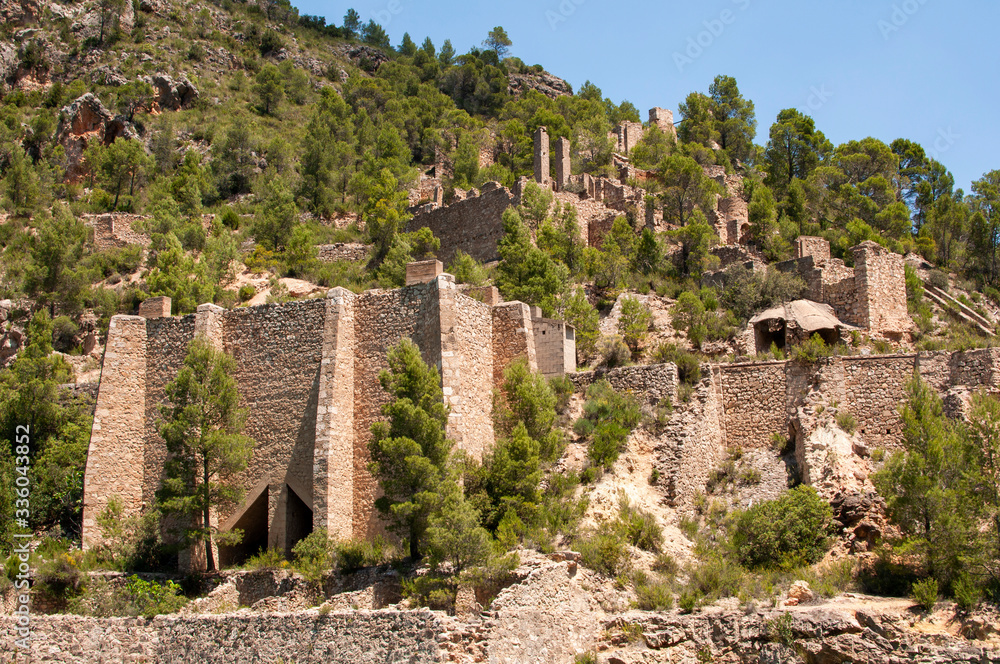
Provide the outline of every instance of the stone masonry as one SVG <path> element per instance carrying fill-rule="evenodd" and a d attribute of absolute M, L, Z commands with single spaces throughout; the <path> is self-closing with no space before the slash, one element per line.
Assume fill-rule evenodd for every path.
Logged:
<path fill-rule="evenodd" d="M 565 137 L 560 137 L 556 142 L 556 185 L 559 190 L 563 190 L 569 182 L 572 173 L 571 168 L 571 162 L 570 141 Z"/>
<path fill-rule="evenodd" d="M 534 177 L 536 182 L 543 185 L 551 183 L 550 174 L 550 151 L 549 138 L 546 126 L 539 126 L 534 135 Z"/>
<path fill-rule="evenodd" d="M 793 440 L 797 455 L 805 443 L 799 414 L 811 390 L 818 385 L 828 404 L 855 417 L 857 437 L 867 449 L 899 449 L 903 431 L 899 408 L 904 401 L 906 385 L 916 373 L 942 396 L 948 414 L 961 416 L 972 392 L 979 389 L 1000 393 L 1000 347 L 962 352 L 927 352 L 879 356 L 851 356 L 823 358 L 813 364 L 790 361 L 703 365 L 703 380 L 697 385 L 689 406 L 678 410 L 662 432 L 656 452 L 669 505 L 690 505 L 696 491 L 704 489 L 706 480 L 730 449 L 738 448 L 745 454 L 769 454 L 777 437 Z M 617 391 L 632 393 L 651 406 L 666 398 L 676 402 L 677 370 L 673 364 L 628 367 L 603 373 L 582 372 L 569 375 L 579 392 L 598 379 L 606 378 Z"/>
<path fill-rule="evenodd" d="M 238 480 L 246 496 L 242 504 L 217 516 L 221 529 L 241 528 L 247 533 L 244 547 L 220 551 L 220 559 L 233 562 L 264 545 L 288 550 L 301 538 L 320 526 L 335 536 L 368 538 L 384 530 L 373 506 L 378 486 L 367 471 L 370 428 L 388 397 L 377 380 L 390 348 L 405 336 L 416 342 L 426 362 L 439 367 L 445 401 L 450 410 L 447 432 L 458 448 L 479 459 L 493 445 L 492 392 L 510 361 L 524 356 L 533 370 L 544 364 L 549 374 L 575 370 L 575 346 L 570 327 L 558 321 L 533 321 L 528 307 L 516 301 L 493 306 L 459 293 L 451 275 L 441 274 L 438 262 L 412 286 L 389 291 L 377 290 L 356 294 L 341 288 L 332 289 L 325 298 L 228 310 L 209 304 L 199 306 L 196 314 L 180 317 L 114 316 L 110 326 L 85 476 L 83 539 L 88 546 L 101 538 L 95 519 L 114 494 L 122 498 L 128 515 L 152 505 L 162 480 L 167 453 L 157 430 L 159 406 L 165 402 L 164 386 L 175 377 L 191 340 L 200 335 L 233 356 L 242 402 L 250 408 L 244 432 L 258 443 L 249 466 Z M 544 344 L 536 344 L 536 335 L 547 337 Z"/>
<path fill-rule="evenodd" d="M 801 237 L 796 244 L 796 259 L 776 264 L 779 270 L 798 273 L 807 283 L 805 298 L 830 305 L 841 320 L 867 330 L 873 334 L 891 338 L 898 338 L 909 331 L 913 325 L 906 308 L 904 258 L 868 240 L 851 249 L 855 267 L 847 267 L 842 260 L 831 258 L 829 243 L 821 237 Z"/>

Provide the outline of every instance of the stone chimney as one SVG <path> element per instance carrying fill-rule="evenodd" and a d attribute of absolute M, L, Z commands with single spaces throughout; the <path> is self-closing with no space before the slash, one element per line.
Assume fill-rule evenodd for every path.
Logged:
<path fill-rule="evenodd" d="M 570 141 L 564 137 L 560 137 L 556 142 L 556 183 L 559 190 L 564 190 L 569 183 L 571 171 Z"/>

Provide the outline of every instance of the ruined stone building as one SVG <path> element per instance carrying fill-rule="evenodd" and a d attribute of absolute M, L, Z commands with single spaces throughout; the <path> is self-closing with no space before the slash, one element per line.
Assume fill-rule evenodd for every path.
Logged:
<path fill-rule="evenodd" d="M 504 368 L 516 358 L 525 357 L 531 367 L 552 375 L 576 370 L 573 327 L 533 315 L 528 306 L 518 302 L 488 304 L 461 293 L 437 260 L 408 265 L 406 288 L 353 293 L 343 288 L 332 289 L 325 298 L 228 310 L 206 303 L 192 315 L 171 318 L 169 298 L 157 298 L 144 303 L 138 316 L 114 316 L 110 324 L 85 475 L 83 533 L 85 545 L 101 540 L 96 518 L 112 496 L 120 496 L 128 515 L 150 506 L 162 481 L 166 451 L 156 428 L 165 385 L 175 377 L 191 340 L 200 334 L 234 357 L 242 403 L 250 409 L 244 432 L 257 442 L 250 466 L 238 480 L 245 492 L 243 504 L 217 517 L 220 530 L 244 529 L 244 544 L 219 550 L 222 564 L 233 563 L 265 546 L 287 550 L 316 527 L 343 538 L 374 536 L 382 527 L 373 505 L 378 487 L 367 471 L 370 428 L 388 397 L 379 384 L 378 373 L 387 366 L 387 351 L 404 336 L 417 343 L 425 360 L 440 369 L 444 398 L 450 408 L 447 432 L 457 447 L 478 458 L 493 445 L 492 392 L 502 379 Z"/>

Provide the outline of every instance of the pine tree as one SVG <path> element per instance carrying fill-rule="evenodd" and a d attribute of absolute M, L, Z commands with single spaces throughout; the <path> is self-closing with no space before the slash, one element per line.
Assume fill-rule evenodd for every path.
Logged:
<path fill-rule="evenodd" d="M 430 516 L 440 502 L 443 482 L 448 481 L 447 467 L 452 445 L 445 434 L 448 415 L 437 369 L 424 363 L 417 345 L 405 337 L 388 352 L 389 369 L 380 372 L 380 383 L 393 399 L 380 409 L 386 419 L 371 425 L 372 437 L 368 444 L 371 461 L 369 470 L 379 482 L 383 493 L 374 505 L 388 521 L 390 530 L 408 540 L 410 557 L 418 559 Z"/>
<path fill-rule="evenodd" d="M 218 533 L 211 520 L 213 510 L 239 502 L 243 493 L 234 478 L 248 467 L 255 443 L 241 433 L 247 412 L 239 407 L 240 396 L 234 374 L 236 366 L 232 357 L 217 349 L 206 339 L 199 337 L 190 342 L 184 362 L 175 379 L 165 386 L 168 402 L 160 407 L 159 433 L 164 439 L 169 457 L 165 465 L 165 479 L 156 496 L 164 513 L 181 517 L 183 542 L 191 544 L 203 543 L 209 571 L 217 569 L 212 542 L 235 544 L 242 539 L 242 531 Z"/>

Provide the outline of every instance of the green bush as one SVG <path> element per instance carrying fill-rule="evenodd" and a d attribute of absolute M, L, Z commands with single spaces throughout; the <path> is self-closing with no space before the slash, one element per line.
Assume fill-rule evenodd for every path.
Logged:
<path fill-rule="evenodd" d="M 791 613 L 786 612 L 774 618 L 767 620 L 766 625 L 766 630 L 769 641 L 776 643 L 780 643 L 786 646 L 791 646 L 794 641 L 794 634 L 792 628 L 793 619 Z"/>
<path fill-rule="evenodd" d="M 59 603 L 64 602 L 80 594 L 86 589 L 87 575 L 81 568 L 82 556 L 77 552 L 61 551 L 39 564 L 35 572 L 35 589 L 42 594 Z"/>
<path fill-rule="evenodd" d="M 688 590 L 685 590 L 679 595 L 678 604 L 681 613 L 686 614 L 690 614 L 694 612 L 698 605 L 700 598 L 696 592 Z"/>
<path fill-rule="evenodd" d="M 816 563 L 825 553 L 829 543 L 828 535 L 832 521 L 832 511 L 829 504 L 818 496 L 812 487 L 800 486 L 786 492 L 777 499 L 763 502 L 734 515 L 730 543 L 740 562 L 750 568 L 765 568 L 772 567 L 789 568 L 796 565 Z"/>
<path fill-rule="evenodd" d="M 243 566 L 246 569 L 256 571 L 278 569 L 286 569 L 290 566 L 283 553 L 276 548 L 270 548 L 255 555 L 247 559 Z"/>
<path fill-rule="evenodd" d="M 333 542 L 329 538 L 326 530 L 321 528 L 314 531 L 300 541 L 292 548 L 293 566 L 308 582 L 318 585 L 322 580 L 324 575 L 330 571 L 332 567 Z"/>
<path fill-rule="evenodd" d="M 856 429 L 857 423 L 856 419 L 850 412 L 844 411 L 840 411 L 837 415 L 836 420 L 838 427 L 849 434 L 853 434 Z"/>
<path fill-rule="evenodd" d="M 256 288 L 251 284 L 245 284 L 239 288 L 238 295 L 240 302 L 246 302 L 252 299 L 256 294 Z"/>
<path fill-rule="evenodd" d="M 939 591 L 938 581 L 935 578 L 931 577 L 914 583 L 911 587 L 911 599 L 919 606 L 928 612 L 932 611 L 938 599 Z"/>
<path fill-rule="evenodd" d="M 636 583 L 635 590 L 637 601 L 637 609 L 652 611 L 668 611 L 672 609 L 674 604 L 674 595 L 670 584 L 659 579 L 651 580 L 643 578 L 642 582 Z"/>
<path fill-rule="evenodd" d="M 162 583 L 143 580 L 133 574 L 125 580 L 124 585 L 99 578 L 87 588 L 85 592 L 70 601 L 68 608 L 71 613 L 96 617 L 134 617 L 141 616 L 148 619 L 157 615 L 177 613 L 189 600 L 183 595 L 181 586 L 170 579 Z"/>
<path fill-rule="evenodd" d="M 693 590 L 698 596 L 706 596 L 714 599 L 726 597 L 738 597 L 746 575 L 746 570 L 734 561 L 717 554 L 709 554 L 698 564 L 689 570 L 689 590 Z"/>
<path fill-rule="evenodd" d="M 963 574 L 956 579 L 952 585 L 952 593 L 958 607 L 963 611 L 970 611 L 977 607 L 982 599 L 982 592 L 975 582 L 967 575 Z"/>
<path fill-rule="evenodd" d="M 365 567 L 375 566 L 385 563 L 391 558 L 392 552 L 391 548 L 382 536 L 376 536 L 373 541 L 359 540 L 350 540 L 337 543 L 334 548 L 334 555 L 337 568 L 342 572 L 347 573 L 353 572 Z"/>
<path fill-rule="evenodd" d="M 792 356 L 795 360 L 805 364 L 810 364 L 815 363 L 820 357 L 828 357 L 832 355 L 833 351 L 818 334 L 813 334 L 810 339 L 794 347 L 792 352 Z"/>
<path fill-rule="evenodd" d="M 624 341 L 620 336 L 615 335 L 613 336 L 604 336 L 599 339 L 597 343 L 597 354 L 599 358 L 599 365 L 609 369 L 630 365 L 632 355 L 630 350 Z"/>
<path fill-rule="evenodd" d="M 699 355 L 680 348 L 676 344 L 668 343 L 662 343 L 654 352 L 653 359 L 654 363 L 674 363 L 678 370 L 678 378 L 684 385 L 696 385 L 701 379 L 701 361 Z"/>
<path fill-rule="evenodd" d="M 577 548 L 581 555 L 582 562 L 585 566 L 609 577 L 613 578 L 626 571 L 629 566 L 629 556 L 627 548 L 621 534 L 615 524 L 605 523 L 589 536 L 578 541 Z"/>
<path fill-rule="evenodd" d="M 638 402 L 630 396 L 617 393 L 605 379 L 592 384 L 586 392 L 587 400 L 584 405 L 584 418 L 588 423 L 578 421 L 573 428 L 578 434 L 591 436 L 588 454 L 593 463 L 603 467 L 609 467 L 614 464 L 625 445 L 628 435 L 638 424 L 641 418 L 641 413 Z"/>
<path fill-rule="evenodd" d="M 630 505 L 627 500 L 623 499 L 620 506 L 619 520 L 626 539 L 630 544 L 646 551 L 658 552 L 663 543 L 663 535 L 661 526 L 657 523 L 654 516 L 650 513 Z"/>

